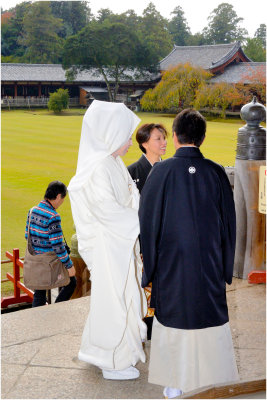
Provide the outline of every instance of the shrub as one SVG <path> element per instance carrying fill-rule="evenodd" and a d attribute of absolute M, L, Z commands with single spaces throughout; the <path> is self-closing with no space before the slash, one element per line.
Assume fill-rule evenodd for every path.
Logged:
<path fill-rule="evenodd" d="M 52 93 L 49 94 L 48 109 L 54 111 L 55 113 L 59 113 L 64 109 L 68 108 L 69 100 L 69 94 L 67 89 L 58 89 L 56 92 Z"/>

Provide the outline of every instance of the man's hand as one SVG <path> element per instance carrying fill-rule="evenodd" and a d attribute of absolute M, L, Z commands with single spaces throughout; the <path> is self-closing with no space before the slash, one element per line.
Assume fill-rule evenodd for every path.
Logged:
<path fill-rule="evenodd" d="M 68 272 L 70 277 L 71 277 L 75 276 L 76 272 L 75 268 L 73 265 L 71 268 L 67 269 Z"/>

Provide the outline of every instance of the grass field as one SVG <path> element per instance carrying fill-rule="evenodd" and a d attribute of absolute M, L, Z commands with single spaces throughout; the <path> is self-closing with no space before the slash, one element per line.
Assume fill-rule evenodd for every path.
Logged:
<path fill-rule="evenodd" d="M 44 192 L 49 182 L 56 179 L 62 181 L 67 185 L 75 173 L 83 114 L 85 110 L 68 110 L 60 115 L 56 115 L 46 110 L 14 110 L 10 111 L 2 111 L 2 234 L 1 253 L 2 259 L 6 259 L 5 254 L 6 250 L 12 251 L 15 247 L 20 249 L 20 254 L 24 257 L 25 245 L 24 232 L 27 213 L 29 209 L 43 198 Z M 208 121 L 207 136 L 202 147 L 202 152 L 206 158 L 210 158 L 225 166 L 234 165 L 237 134 L 239 127 L 243 126 L 244 122 L 240 120 L 234 121 L 218 121 Z M 138 113 L 142 123 L 152 122 L 164 124 L 170 134 L 168 142 L 167 152 L 164 158 L 171 157 L 175 152 L 171 137 L 171 129 L 173 116 L 162 114 Z M 68 196 L 59 211 L 62 218 L 62 227 L 68 243 L 73 233 L 73 224 Z M 133 146 L 124 158 L 125 164 L 129 165 L 142 155 L 135 140 Z M 2 279 L 5 279 L 5 272 L 12 269 L 12 264 L 3 264 L 2 271 Z M 4 294 L 10 291 L 13 286 L 9 283 L 4 283 L 2 289 Z"/>

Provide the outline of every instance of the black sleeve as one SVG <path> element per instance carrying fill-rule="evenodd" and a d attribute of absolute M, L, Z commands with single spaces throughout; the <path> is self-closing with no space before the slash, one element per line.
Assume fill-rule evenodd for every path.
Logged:
<path fill-rule="evenodd" d="M 223 170 L 221 174 L 221 214 L 223 226 L 222 247 L 224 274 L 225 281 L 229 284 L 233 283 L 232 282 L 233 271 L 234 263 L 235 250 L 236 238 L 236 221 L 235 206 L 233 196 L 233 192 L 228 178 L 225 172 Z"/>
<path fill-rule="evenodd" d="M 157 259 L 157 247 L 160 231 L 162 216 L 162 209 L 164 193 L 164 189 L 163 178 L 160 165 L 154 167 L 148 177 L 142 192 L 139 211 L 140 229 L 140 234 L 142 246 L 142 250 L 144 265 L 142 280 L 142 287 L 146 287 L 150 281 L 151 282 L 156 271 Z"/>

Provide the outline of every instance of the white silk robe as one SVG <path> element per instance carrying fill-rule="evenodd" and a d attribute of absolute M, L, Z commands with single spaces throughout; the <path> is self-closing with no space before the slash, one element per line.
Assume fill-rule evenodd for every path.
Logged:
<path fill-rule="evenodd" d="M 78 191 L 70 192 L 72 211 L 77 233 L 79 252 L 90 270 L 92 283 L 90 312 L 83 333 L 81 347 L 79 353 L 79 359 L 95 365 L 103 369 L 111 369 L 120 370 L 136 364 L 140 360 L 145 362 L 145 355 L 143 349 L 142 342 L 146 337 L 146 326 L 142 320 L 146 313 L 146 300 L 141 284 L 142 264 L 138 248 L 139 222 L 138 216 L 139 194 L 137 189 L 120 157 L 115 158 L 111 155 L 98 162 L 89 178 Z"/>

